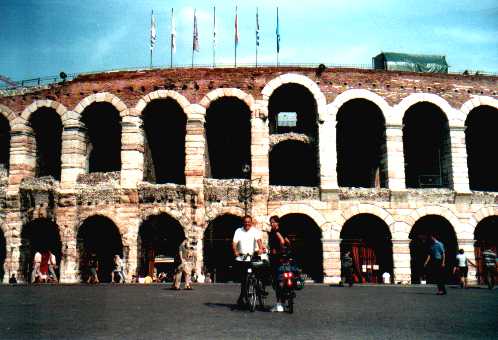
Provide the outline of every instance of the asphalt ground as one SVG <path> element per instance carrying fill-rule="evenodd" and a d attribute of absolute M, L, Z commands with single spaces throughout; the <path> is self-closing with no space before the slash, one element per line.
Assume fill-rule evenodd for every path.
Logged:
<path fill-rule="evenodd" d="M 0 285 L 0 339 L 7 339 L 498 339 L 498 289 L 472 288 L 467 290 L 450 287 L 446 296 L 437 296 L 435 286 L 366 286 L 340 287 L 325 285 L 307 285 L 302 291 L 298 291 L 294 313 L 270 313 L 269 308 L 275 301 L 272 289 L 266 304 L 268 308 L 254 312 L 238 309 L 235 304 L 240 288 L 234 284 L 195 285 L 193 291 L 171 291 L 168 285 L 122 285 L 102 284 L 97 286 L 79 285 Z"/>

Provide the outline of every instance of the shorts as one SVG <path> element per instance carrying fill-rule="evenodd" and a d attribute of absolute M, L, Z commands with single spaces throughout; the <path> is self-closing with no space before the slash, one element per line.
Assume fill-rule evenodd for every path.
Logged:
<path fill-rule="evenodd" d="M 97 276 L 97 272 L 96 268 L 90 268 L 90 274 L 93 276 Z"/>
<path fill-rule="evenodd" d="M 459 272 L 459 276 L 462 277 L 467 278 L 468 274 L 468 267 L 458 267 Z"/>

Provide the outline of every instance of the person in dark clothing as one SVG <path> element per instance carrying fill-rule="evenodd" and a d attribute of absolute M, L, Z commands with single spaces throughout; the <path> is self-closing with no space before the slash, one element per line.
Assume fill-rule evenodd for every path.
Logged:
<path fill-rule="evenodd" d="M 98 284 L 99 282 L 97 271 L 98 271 L 98 260 L 96 254 L 91 254 L 91 255 L 88 261 L 89 276 L 87 282 L 88 283 L 94 283 Z"/>
<path fill-rule="evenodd" d="M 445 286 L 445 249 L 443 243 L 437 240 L 437 238 L 432 234 L 430 238 L 432 243 L 429 250 L 429 253 L 424 264 L 426 268 L 430 261 L 431 265 L 430 268 L 433 274 L 437 284 L 438 290 L 436 295 L 443 295 L 447 294 Z"/>
<path fill-rule="evenodd" d="M 282 303 L 281 290 L 280 286 L 278 282 L 278 268 L 280 265 L 282 255 L 287 251 L 287 247 L 290 246 L 290 242 L 287 237 L 284 236 L 280 230 L 279 224 L 280 220 L 278 216 L 271 216 L 270 219 L 271 230 L 269 234 L 269 241 L 270 263 L 272 270 L 273 280 L 273 284 L 276 294 L 276 304 L 271 310 L 275 312 L 283 312 L 284 310 Z"/>
<path fill-rule="evenodd" d="M 353 260 L 351 256 L 350 251 L 349 250 L 344 253 L 342 258 L 341 260 L 341 264 L 343 276 L 345 282 L 348 283 L 349 287 L 352 287 L 353 283 Z"/>

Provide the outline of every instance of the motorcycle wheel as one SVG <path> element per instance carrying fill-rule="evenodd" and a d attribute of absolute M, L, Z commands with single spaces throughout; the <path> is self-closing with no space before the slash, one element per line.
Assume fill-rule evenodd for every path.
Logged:
<path fill-rule="evenodd" d="M 256 307 L 256 298 L 257 300 L 255 283 L 253 280 L 249 280 L 247 286 L 247 290 L 248 306 L 250 311 L 253 312 L 255 311 Z"/>
<path fill-rule="evenodd" d="M 292 294 L 288 297 L 287 304 L 287 309 L 288 313 L 292 314 L 294 310 L 294 298 Z"/>

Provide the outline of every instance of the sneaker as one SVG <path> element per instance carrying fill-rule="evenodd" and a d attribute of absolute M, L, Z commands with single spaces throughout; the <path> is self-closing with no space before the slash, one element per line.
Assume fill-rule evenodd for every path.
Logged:
<path fill-rule="evenodd" d="M 280 303 L 275 304 L 273 307 L 272 307 L 270 311 L 273 312 L 284 312 L 284 308 L 282 304 Z"/>

